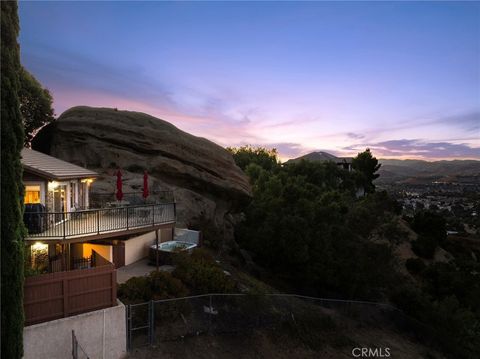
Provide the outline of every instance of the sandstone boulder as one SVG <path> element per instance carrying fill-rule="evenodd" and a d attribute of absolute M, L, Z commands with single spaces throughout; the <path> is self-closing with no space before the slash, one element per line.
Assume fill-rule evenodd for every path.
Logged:
<path fill-rule="evenodd" d="M 92 193 L 104 193 L 107 197 L 115 191 L 115 171 L 121 168 L 124 180 L 124 192 L 141 193 L 143 184 L 143 173 L 146 169 L 149 174 L 150 191 L 173 191 L 178 206 L 177 211 L 180 224 L 189 226 L 200 218 L 211 220 L 214 226 L 229 237 L 233 236 L 231 229 L 238 216 L 241 207 L 252 194 L 247 177 L 235 164 L 233 158 L 225 149 L 206 139 L 194 136 L 179 129 L 170 123 L 143 113 L 104 108 L 82 107 L 73 107 L 66 111 L 54 122 L 43 128 L 34 139 L 32 145 L 34 149 L 99 172 L 102 176 L 92 185 Z"/>

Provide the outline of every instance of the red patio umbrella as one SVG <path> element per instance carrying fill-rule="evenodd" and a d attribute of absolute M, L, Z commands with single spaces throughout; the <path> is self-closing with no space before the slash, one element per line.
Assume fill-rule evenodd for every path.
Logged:
<path fill-rule="evenodd" d="M 148 174 L 146 170 L 144 171 L 143 182 L 143 194 L 142 194 L 144 199 L 147 200 L 145 199 L 149 196 L 148 179 Z"/>
<path fill-rule="evenodd" d="M 122 175 L 120 170 L 118 170 L 116 175 L 117 177 L 116 188 L 117 186 L 116 197 L 119 202 L 120 201 L 121 201 L 123 197 L 122 186 Z"/>

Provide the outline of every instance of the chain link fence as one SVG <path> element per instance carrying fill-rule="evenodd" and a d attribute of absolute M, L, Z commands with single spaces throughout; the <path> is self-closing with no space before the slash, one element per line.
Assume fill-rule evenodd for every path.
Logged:
<path fill-rule="evenodd" d="M 359 325 L 383 329 L 389 329 L 409 334 L 414 339 L 420 340 L 425 344 L 435 345 L 434 331 L 391 305 L 365 301 L 354 301 L 318 298 L 295 295 L 273 294 L 261 295 L 239 294 L 207 294 L 189 297 L 152 301 L 144 303 L 127 305 L 127 345 L 129 350 L 146 345 L 151 345 L 206 333 L 216 334 L 235 333 L 244 333 L 257 328 L 273 328 L 286 327 L 294 330 L 298 336 L 309 335 L 311 331 L 334 330 L 339 327 L 345 331 L 358 329 Z"/>

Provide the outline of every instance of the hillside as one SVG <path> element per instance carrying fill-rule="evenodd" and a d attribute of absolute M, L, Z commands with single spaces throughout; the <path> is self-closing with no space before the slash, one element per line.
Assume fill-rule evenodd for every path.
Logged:
<path fill-rule="evenodd" d="M 380 177 L 376 182 L 385 184 L 392 183 L 426 184 L 436 181 L 445 182 L 480 183 L 480 161 L 470 160 L 434 161 L 432 162 L 419 160 L 378 159 L 382 166 L 379 171 Z M 303 159 L 308 161 L 319 162 L 329 161 L 339 163 L 348 158 L 338 157 L 326 152 L 313 152 L 287 161 L 285 163 L 296 163 Z"/>
<path fill-rule="evenodd" d="M 414 182 L 419 183 L 429 183 L 434 181 L 447 182 L 467 182 L 480 183 L 480 161 L 468 160 L 438 161 L 432 162 L 417 160 L 380 159 L 379 161 L 382 165 L 379 171 L 380 177 L 378 183 L 410 183 Z"/>

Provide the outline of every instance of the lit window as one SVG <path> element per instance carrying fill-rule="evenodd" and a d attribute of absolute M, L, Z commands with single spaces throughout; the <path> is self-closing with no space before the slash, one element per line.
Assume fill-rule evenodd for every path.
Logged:
<path fill-rule="evenodd" d="M 41 202 L 40 189 L 40 185 L 36 185 L 32 186 L 30 185 L 25 187 L 25 191 L 24 202 L 26 204 L 39 203 Z"/>

